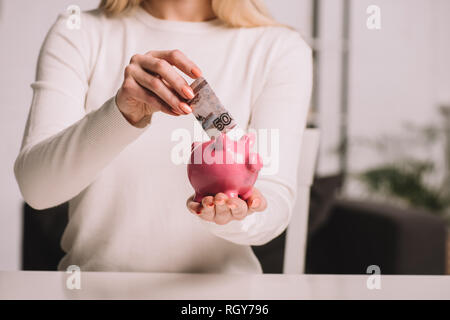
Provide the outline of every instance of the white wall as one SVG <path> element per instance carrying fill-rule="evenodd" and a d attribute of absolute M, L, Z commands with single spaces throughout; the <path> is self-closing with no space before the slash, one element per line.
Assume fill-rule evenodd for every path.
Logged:
<path fill-rule="evenodd" d="M 350 0 L 350 40 L 348 47 L 350 57 L 348 109 L 349 107 L 348 130 L 350 140 L 349 159 L 350 172 L 358 172 L 384 160 L 383 156 L 365 147 L 360 147 L 357 142 L 366 138 L 376 138 L 383 134 L 394 134 L 400 132 L 404 123 L 426 124 L 436 119 L 436 107 L 441 104 L 450 104 L 450 18 L 450 0 Z M 318 72 L 318 95 L 317 106 L 320 112 L 317 118 L 321 133 L 321 144 L 318 173 L 324 175 L 336 173 L 339 169 L 339 159 L 336 151 L 339 143 L 342 60 L 342 52 L 347 46 L 342 40 L 343 0 L 320 0 L 319 38 L 312 42 L 318 50 L 319 67 Z M 368 15 L 366 11 L 369 5 L 378 5 L 381 9 L 382 30 L 377 31 L 368 30 L 366 26 Z M 431 154 L 423 155 L 436 159 L 441 156 L 439 149 Z M 359 194 L 359 190 L 350 189 L 347 190 L 352 194 Z"/>
<path fill-rule="evenodd" d="M 309 42 L 312 29 L 311 19 L 312 7 L 312 0 L 266 0 L 266 3 L 271 13 L 276 20 L 282 23 L 293 27 L 300 32 L 305 39 Z"/>
<path fill-rule="evenodd" d="M 401 134 L 403 124 L 407 122 L 422 125 L 438 120 L 436 109 L 440 104 L 450 104 L 450 1 L 446 0 L 352 0 L 350 61 L 349 134 L 353 141 L 363 138 L 375 138 L 385 134 Z M 383 156 L 367 148 L 355 145 L 350 147 L 350 170 L 356 172 L 383 161 Z M 370 31 L 364 26 L 367 18 L 366 9 L 370 4 L 376 4 L 381 7 L 382 21 L 382 29 L 378 31 Z M 429 155 L 424 151 L 417 156 L 439 159 L 440 155 L 439 149 Z M 350 193 L 359 194 L 358 190 L 350 188 Z"/>
<path fill-rule="evenodd" d="M 19 149 L 32 94 L 30 86 L 34 79 L 37 59 L 39 49 L 48 30 L 56 19 L 58 13 L 65 11 L 68 5 L 76 3 L 83 9 L 89 9 L 95 7 L 97 1 L 81 0 L 72 1 L 50 0 L 41 1 L 19 0 L 0 0 L 0 41 L 1 45 L 0 54 L 0 100 L 3 113 L 0 119 L 0 255 L 0 270 L 15 270 L 20 268 L 21 222 L 21 207 L 22 201 L 13 172 L 13 165 Z"/>

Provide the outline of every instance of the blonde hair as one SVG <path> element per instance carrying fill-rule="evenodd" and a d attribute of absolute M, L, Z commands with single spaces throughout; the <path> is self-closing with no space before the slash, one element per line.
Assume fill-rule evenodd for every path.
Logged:
<path fill-rule="evenodd" d="M 282 26 L 274 20 L 270 14 L 263 0 L 212 0 L 212 9 L 217 17 L 231 27 L 244 27 L 275 26 Z M 99 7 L 108 16 L 113 17 L 129 11 L 138 6 L 145 0 L 101 0 Z"/>

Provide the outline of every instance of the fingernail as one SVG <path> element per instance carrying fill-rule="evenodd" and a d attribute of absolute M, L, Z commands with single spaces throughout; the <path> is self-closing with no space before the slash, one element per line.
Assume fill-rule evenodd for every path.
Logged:
<path fill-rule="evenodd" d="M 214 201 L 217 203 L 215 204 L 222 205 L 226 202 L 222 199 Z"/>
<path fill-rule="evenodd" d="M 202 73 L 200 69 L 196 67 L 193 67 L 191 71 L 193 75 L 197 77 L 201 77 L 202 75 Z"/>
<path fill-rule="evenodd" d="M 185 96 L 189 99 L 195 98 L 194 97 L 195 95 L 191 87 L 187 86 L 184 86 L 182 89 L 183 92 Z"/>
<path fill-rule="evenodd" d="M 192 113 L 192 109 L 185 103 L 184 102 L 180 102 L 179 107 L 186 113 Z"/>
<path fill-rule="evenodd" d="M 251 207 L 254 208 L 258 207 L 260 204 L 260 200 L 258 199 L 254 199 L 251 203 Z"/>

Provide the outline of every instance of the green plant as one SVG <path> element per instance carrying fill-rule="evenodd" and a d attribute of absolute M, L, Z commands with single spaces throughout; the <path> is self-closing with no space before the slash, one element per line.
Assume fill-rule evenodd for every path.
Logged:
<path fill-rule="evenodd" d="M 378 167 L 367 170 L 360 174 L 360 179 L 366 184 L 370 191 L 381 193 L 385 195 L 397 197 L 405 201 L 411 206 L 425 208 L 436 214 L 440 214 L 449 206 L 449 200 L 441 194 L 440 190 L 428 185 L 425 181 L 425 175 L 433 169 L 433 163 L 411 161 L 410 162 L 385 164 Z"/>
<path fill-rule="evenodd" d="M 406 127 L 408 135 L 402 138 L 386 137 L 372 142 L 369 144 L 383 154 L 391 153 L 392 160 L 362 172 L 357 176 L 370 192 L 399 200 L 411 206 L 423 208 L 435 214 L 442 216 L 450 221 L 450 107 L 441 107 L 441 113 L 443 120 L 441 125 L 431 125 L 423 127 L 408 125 Z M 430 183 L 430 176 L 437 175 L 437 166 L 432 159 L 419 159 L 408 153 L 408 144 L 428 149 L 434 146 L 444 145 L 445 169 L 444 178 L 437 182 Z"/>

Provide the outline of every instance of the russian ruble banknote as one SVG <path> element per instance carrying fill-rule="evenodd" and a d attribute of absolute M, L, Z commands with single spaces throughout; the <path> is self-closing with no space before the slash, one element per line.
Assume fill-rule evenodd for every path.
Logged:
<path fill-rule="evenodd" d="M 191 85 L 195 95 L 194 98 L 188 101 L 193 110 L 193 114 L 200 123 L 202 127 L 210 137 L 216 137 L 222 132 L 226 133 L 236 127 L 236 122 L 226 108 L 222 104 L 206 80 L 202 76 L 194 81 Z"/>

